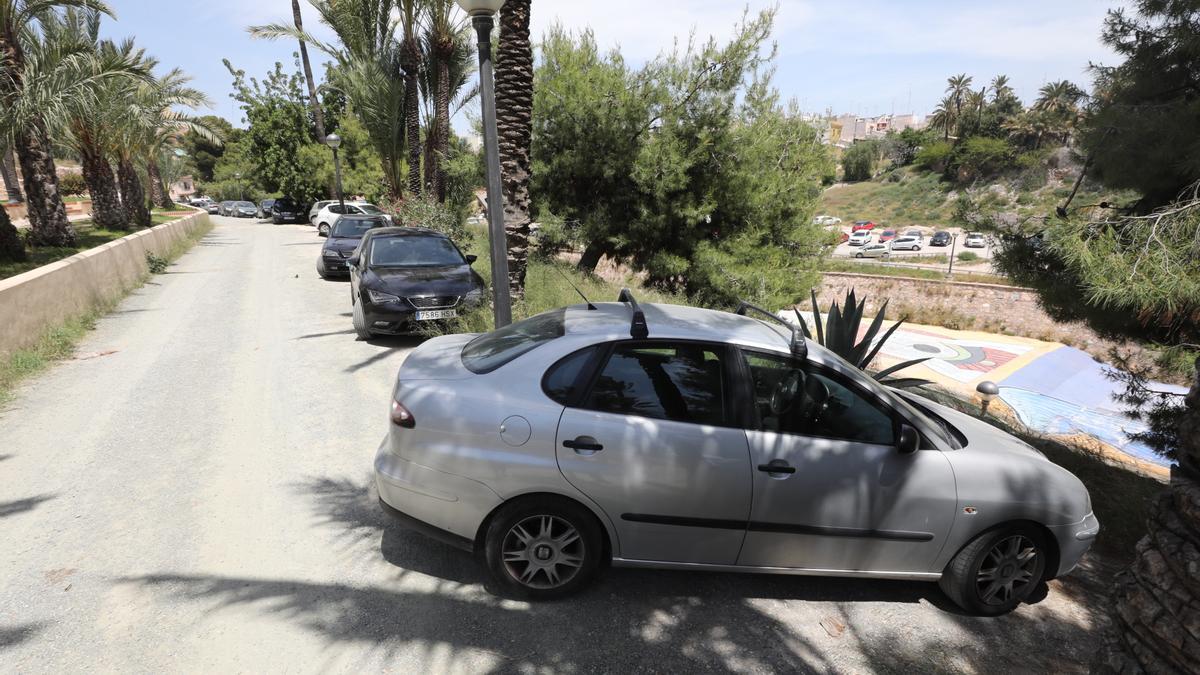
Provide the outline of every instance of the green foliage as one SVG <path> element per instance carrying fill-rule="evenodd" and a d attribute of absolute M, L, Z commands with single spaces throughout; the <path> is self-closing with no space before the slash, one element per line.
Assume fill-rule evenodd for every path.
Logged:
<path fill-rule="evenodd" d="M 962 262 L 970 262 L 978 260 L 979 256 L 975 252 L 969 251 L 962 251 L 957 254 L 957 259 Z"/>
<path fill-rule="evenodd" d="M 430 196 L 417 198 L 411 197 L 401 202 L 392 203 L 391 209 L 394 213 L 397 224 L 408 227 L 424 227 L 436 230 L 449 236 L 461 245 L 471 238 L 459 213 L 448 205 L 439 203 Z"/>
<path fill-rule="evenodd" d="M 781 105 L 770 83 L 772 53 L 763 53 L 774 16 L 773 10 L 745 19 L 731 42 L 722 46 L 711 40 L 665 54 L 639 70 L 631 70 L 617 52 L 601 56 L 589 31 L 576 37 L 553 29 L 542 44 L 542 65 L 537 69 L 534 108 L 534 199 L 540 206 L 577 223 L 586 248 L 583 266 L 589 268 L 602 253 L 626 258 L 657 287 L 682 292 L 706 304 L 731 303 L 739 298 L 782 304 L 794 301 L 810 277 L 826 234 L 810 222 L 822 178 L 830 172 L 830 160 L 815 131 L 801 120 L 796 108 Z"/>
<path fill-rule="evenodd" d="M 232 144 L 238 141 L 243 131 L 235 128 L 224 118 L 212 115 L 198 117 L 200 122 L 223 138 L 225 143 L 217 143 L 201 134 L 191 131 L 182 135 L 180 139 L 180 146 L 187 154 L 190 167 L 196 181 L 209 182 L 214 180 L 215 165 L 224 154 L 226 143 Z"/>
<path fill-rule="evenodd" d="M 939 174 L 945 170 L 953 153 L 953 145 L 946 141 L 936 141 L 925 146 L 914 156 L 914 164 L 919 167 Z"/>
<path fill-rule="evenodd" d="M 973 136 L 956 145 L 946 168 L 946 174 L 959 182 L 969 182 L 977 179 L 995 175 L 1012 168 L 1016 154 L 1014 149 L 1006 139 L 980 136 Z"/>
<path fill-rule="evenodd" d="M 562 218 L 548 211 L 543 211 L 539 217 L 533 241 L 533 255 L 542 260 L 552 260 L 560 252 L 573 248 L 577 243 L 576 238 L 572 230 Z"/>
<path fill-rule="evenodd" d="M 1197 89 L 1200 78 L 1200 33 L 1197 29 L 1197 13 L 1200 9 L 1196 0 L 1137 0 L 1131 12 L 1121 9 L 1109 11 L 1101 39 L 1126 60 L 1117 67 L 1095 67 L 1097 95 L 1080 141 L 1090 154 L 1096 173 L 1110 186 L 1135 189 L 1144 195 L 1146 210 L 1169 202 L 1200 177 L 1200 94 Z"/>
<path fill-rule="evenodd" d="M 151 252 L 147 252 L 145 256 L 149 271 L 152 274 L 160 274 L 166 271 L 169 265 L 169 261 L 165 258 L 159 256 Z"/>
<path fill-rule="evenodd" d="M 883 154 L 891 160 L 893 167 L 907 166 L 914 163 L 919 153 L 925 148 L 937 142 L 936 132 L 932 129 L 917 129 L 907 128 L 898 133 L 890 130 L 883 140 Z"/>
<path fill-rule="evenodd" d="M 903 323 L 903 319 L 896 322 L 880 336 L 880 331 L 885 318 L 888 301 L 884 302 L 864 334 L 859 338 L 860 328 L 865 311 L 866 299 L 858 301 L 854 289 L 850 289 L 845 297 L 841 306 L 836 300 L 831 305 L 823 325 L 815 291 L 811 291 L 812 313 L 816 339 L 820 344 L 861 370 L 866 370 L 887 341 Z M 917 379 L 887 379 L 889 375 L 911 366 L 927 361 L 930 357 L 908 360 L 875 373 L 874 378 L 887 385 L 905 388 L 929 384 L 928 381 Z M 795 315 L 806 337 L 814 337 L 799 310 L 795 310 Z"/>
<path fill-rule="evenodd" d="M 855 182 L 869 180 L 874 176 L 874 168 L 880 153 L 879 143 L 873 140 L 856 141 L 852 146 L 845 151 L 842 157 L 843 179 L 848 182 Z"/>
<path fill-rule="evenodd" d="M 61 175 L 58 180 L 60 193 L 67 196 L 79 196 L 83 194 L 87 191 L 87 185 L 81 173 L 72 172 L 68 172 Z"/>

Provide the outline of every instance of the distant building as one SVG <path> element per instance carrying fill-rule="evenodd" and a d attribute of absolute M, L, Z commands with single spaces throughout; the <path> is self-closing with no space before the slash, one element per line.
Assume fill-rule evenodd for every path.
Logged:
<path fill-rule="evenodd" d="M 193 176 L 187 175 L 181 177 L 169 186 L 169 191 L 170 196 L 173 201 L 184 201 L 196 194 L 195 182 Z"/>

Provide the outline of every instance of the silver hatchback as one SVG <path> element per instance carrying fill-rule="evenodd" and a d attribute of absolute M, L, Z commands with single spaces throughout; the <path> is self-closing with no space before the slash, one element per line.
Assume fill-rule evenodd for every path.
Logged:
<path fill-rule="evenodd" d="M 781 326 L 744 315 L 671 305 L 639 305 L 625 292 L 620 301 L 552 310 L 485 335 L 452 335 L 429 340 L 410 354 L 396 377 L 388 432 L 374 461 L 381 504 L 410 527 L 479 555 L 502 593 L 534 599 L 558 598 L 583 588 L 605 565 L 939 581 L 948 596 L 968 611 L 987 616 L 1011 611 L 1043 581 L 1072 570 L 1100 531 L 1087 491 L 1078 479 L 1023 442 L 967 415 L 880 385 L 841 359 Z"/>

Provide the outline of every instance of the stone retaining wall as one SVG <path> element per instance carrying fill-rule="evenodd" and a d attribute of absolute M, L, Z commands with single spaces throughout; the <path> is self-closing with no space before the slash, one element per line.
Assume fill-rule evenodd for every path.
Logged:
<path fill-rule="evenodd" d="M 71 318 L 94 310 L 119 299 L 142 283 L 149 272 L 146 253 L 165 258 L 179 245 L 200 229 L 209 226 L 207 213 L 197 213 L 175 221 L 144 230 L 28 272 L 0 281 L 0 356 L 34 344 L 46 330 Z"/>

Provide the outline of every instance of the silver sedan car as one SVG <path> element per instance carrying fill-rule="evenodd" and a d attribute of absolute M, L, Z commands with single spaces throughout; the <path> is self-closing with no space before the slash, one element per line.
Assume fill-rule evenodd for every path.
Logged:
<path fill-rule="evenodd" d="M 608 564 L 639 567 L 938 581 L 952 600 L 973 614 L 998 615 L 1015 609 L 1043 580 L 1071 572 L 1099 532 L 1087 490 L 1077 478 L 1019 440 L 967 415 L 880 385 L 835 355 L 780 325 L 739 314 L 660 304 L 639 305 L 625 292 L 620 302 L 573 306 L 544 313 L 490 333 L 436 337 L 412 351 L 397 375 L 387 435 L 374 458 L 376 482 L 383 507 L 410 527 L 479 555 L 502 594 L 533 599 L 557 598 L 582 589 Z"/>

